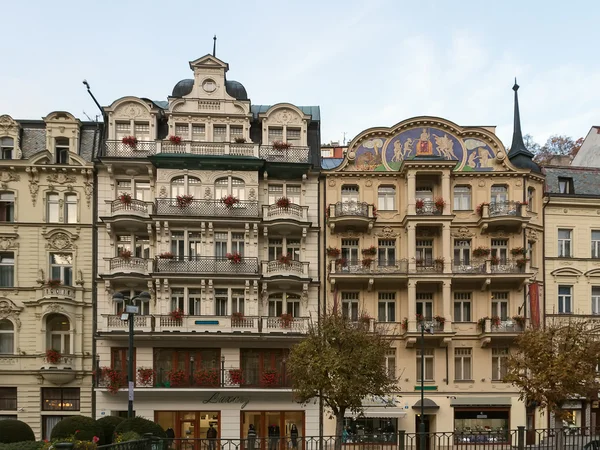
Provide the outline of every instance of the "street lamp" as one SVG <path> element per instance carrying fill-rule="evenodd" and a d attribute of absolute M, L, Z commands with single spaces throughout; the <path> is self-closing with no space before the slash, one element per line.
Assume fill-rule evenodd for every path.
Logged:
<path fill-rule="evenodd" d="M 119 301 L 125 303 L 124 313 L 121 316 L 121 320 L 127 320 L 129 323 L 129 334 L 128 363 L 128 418 L 133 418 L 134 383 L 134 320 L 135 314 L 139 314 L 139 307 L 135 305 L 138 300 L 147 301 L 151 299 L 150 293 L 144 291 L 138 295 L 130 298 L 118 292 L 113 293 L 113 301 Z"/>
<path fill-rule="evenodd" d="M 424 409 L 424 397 L 425 359 L 425 332 L 431 334 L 432 332 L 431 328 L 425 328 L 425 323 L 423 319 L 420 323 L 421 338 L 420 342 L 421 346 L 421 358 L 420 362 L 421 374 L 420 386 L 421 394 L 420 414 L 419 435 L 420 438 L 419 443 L 420 450 L 426 450 L 425 441 L 425 432 Z"/>

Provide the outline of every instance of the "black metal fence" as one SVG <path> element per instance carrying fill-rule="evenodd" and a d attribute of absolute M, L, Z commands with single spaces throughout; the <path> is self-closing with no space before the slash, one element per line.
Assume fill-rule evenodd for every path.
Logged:
<path fill-rule="evenodd" d="M 229 206 L 221 199 L 215 200 L 207 200 L 195 199 L 185 202 L 179 201 L 175 198 L 160 198 L 155 200 L 155 215 L 162 215 L 192 216 L 221 217 L 246 217 L 259 218 L 259 207 L 257 201 L 247 200 L 240 200 L 236 203 Z"/>
<path fill-rule="evenodd" d="M 239 259 L 235 259 L 224 257 L 184 256 L 180 256 L 170 259 L 156 259 L 154 268 L 155 272 L 172 273 L 207 273 L 242 274 L 259 274 L 258 258 L 252 257 L 239 257 Z"/>
<path fill-rule="evenodd" d="M 490 202 L 489 207 L 489 217 L 510 216 L 516 216 L 520 218 L 522 210 L 522 205 L 520 202 L 510 201 L 502 201 Z"/>

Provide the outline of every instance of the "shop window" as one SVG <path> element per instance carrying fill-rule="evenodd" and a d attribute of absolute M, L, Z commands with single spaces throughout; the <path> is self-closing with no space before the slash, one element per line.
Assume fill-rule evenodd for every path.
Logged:
<path fill-rule="evenodd" d="M 398 428 L 398 419 L 394 418 L 374 418 L 358 417 L 356 418 L 344 418 L 344 428 L 348 434 L 346 443 L 350 444 L 355 443 L 382 443 L 387 442 L 396 443 L 396 435 Z"/>
<path fill-rule="evenodd" d="M 0 387 L 0 411 L 17 411 L 17 387 Z"/>
<path fill-rule="evenodd" d="M 169 435 L 172 430 L 172 435 L 177 439 L 184 439 L 188 440 L 197 439 L 198 447 L 204 450 L 213 450 L 208 443 L 203 443 L 201 447 L 199 439 L 206 440 L 208 428 L 212 425 L 217 433 L 218 438 L 220 435 L 220 413 L 217 411 L 155 411 L 155 422 L 161 426 Z M 194 448 L 193 444 L 188 448 L 191 450 Z M 187 445 L 181 447 L 187 449 Z M 214 448 L 219 448 L 216 444 Z M 261 447 L 257 445 L 257 449 Z"/>
<path fill-rule="evenodd" d="M 455 431 L 459 436 L 461 442 L 491 443 L 508 442 L 510 436 L 509 421 L 510 410 L 497 408 L 492 410 L 486 409 L 483 405 L 482 407 L 470 409 L 454 408 L 454 425 Z"/>
<path fill-rule="evenodd" d="M 42 388 L 42 411 L 80 411 L 80 388 Z"/>
<path fill-rule="evenodd" d="M 279 450 L 283 448 L 294 450 L 303 448 L 302 444 L 302 440 L 305 435 L 304 425 L 305 421 L 305 415 L 304 411 L 243 411 L 241 414 L 241 421 L 243 425 L 241 436 L 242 439 L 247 439 L 249 426 L 252 424 L 258 437 L 255 448 L 266 450 L 269 448 Z M 269 436 L 269 427 L 273 426 L 279 429 L 279 439 L 271 441 L 271 446 L 267 445 L 268 439 L 263 439 L 264 445 L 260 444 L 260 438 Z M 291 437 L 291 429 L 295 426 L 298 432 L 298 446 L 294 447 Z M 249 450 L 247 446 L 244 450 Z"/>

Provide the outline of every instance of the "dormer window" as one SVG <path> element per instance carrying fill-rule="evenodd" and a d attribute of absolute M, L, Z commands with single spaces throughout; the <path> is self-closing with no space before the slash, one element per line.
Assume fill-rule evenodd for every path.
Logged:
<path fill-rule="evenodd" d="M 13 138 L 8 137 L 0 138 L 0 158 L 3 160 L 8 160 L 13 159 L 14 146 L 14 142 Z"/>
<path fill-rule="evenodd" d="M 55 156 L 56 164 L 69 164 L 69 138 L 56 138 L 55 145 Z"/>
<path fill-rule="evenodd" d="M 559 188 L 559 193 L 564 194 L 574 194 L 573 179 L 570 177 L 560 177 L 558 178 Z"/>

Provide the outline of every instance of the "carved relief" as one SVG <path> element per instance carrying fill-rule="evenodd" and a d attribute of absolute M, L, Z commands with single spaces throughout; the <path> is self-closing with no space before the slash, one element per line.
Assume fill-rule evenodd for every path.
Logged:
<path fill-rule="evenodd" d="M 20 180 L 20 176 L 12 171 L 10 170 L 8 171 L 1 171 L 0 174 L 0 182 L 3 189 L 7 189 L 8 187 L 8 182 L 13 181 L 18 181 Z"/>
<path fill-rule="evenodd" d="M 253 201 L 256 200 L 256 192 L 254 188 L 250 188 L 249 193 L 249 200 Z"/>
<path fill-rule="evenodd" d="M 21 326 L 21 322 L 19 318 L 20 313 L 22 308 L 18 308 L 11 300 L 7 299 L 0 299 L 0 319 L 9 319 L 13 321 L 16 325 L 18 330 Z"/>
<path fill-rule="evenodd" d="M 15 242 L 17 236 L 4 236 L 0 235 L 0 248 L 1 250 L 16 249 L 19 247 L 19 244 Z"/>
<path fill-rule="evenodd" d="M 47 177 L 47 181 L 51 184 L 56 183 L 60 184 L 71 183 L 75 183 L 77 178 L 73 175 L 69 175 L 62 172 L 58 172 L 60 173 L 55 173 L 48 176 Z"/>
<path fill-rule="evenodd" d="M 456 238 L 466 239 L 475 236 L 475 233 L 468 231 L 470 230 L 466 227 L 462 227 L 457 230 L 453 231 L 451 231 L 451 235 Z"/>
<path fill-rule="evenodd" d="M 273 117 L 273 122 L 280 124 L 301 124 L 301 118 L 295 112 L 290 109 L 283 109 L 275 113 Z"/>
<path fill-rule="evenodd" d="M 35 206 L 37 201 L 37 196 L 39 189 L 39 174 L 36 167 L 27 167 L 26 170 L 29 176 L 29 189 L 32 201 L 32 205 Z"/>
<path fill-rule="evenodd" d="M 527 229 L 526 234 L 528 240 L 531 241 L 536 242 L 538 239 L 538 234 L 536 230 L 532 229 Z"/>
<path fill-rule="evenodd" d="M 159 197 L 162 198 L 167 198 L 167 188 L 165 186 L 161 186 L 159 193 Z"/>
<path fill-rule="evenodd" d="M 55 303 L 51 303 L 53 304 L 48 305 L 45 310 L 46 313 L 64 313 L 65 311 L 63 307 L 59 304 Z"/>
<path fill-rule="evenodd" d="M 132 118 L 132 119 L 147 115 L 145 109 L 140 105 L 133 102 L 127 102 L 119 107 L 115 112 L 116 114 L 118 111 L 118 116 Z"/>
<path fill-rule="evenodd" d="M 389 227 L 384 227 L 382 230 L 375 232 L 375 236 L 379 237 L 388 238 L 393 238 L 397 237 L 401 234 L 399 233 L 394 232 L 393 228 Z"/>
<path fill-rule="evenodd" d="M 371 187 L 373 183 L 371 179 L 367 179 L 369 180 L 366 180 L 365 185 L 367 187 Z"/>
<path fill-rule="evenodd" d="M 60 250 L 71 249 L 76 248 L 73 241 L 78 238 L 76 236 L 72 236 L 64 232 L 58 231 L 60 232 L 55 232 L 50 235 L 43 236 L 48 240 L 46 247 L 50 249 L 56 250 Z"/>
<path fill-rule="evenodd" d="M 335 187 L 336 183 L 336 180 L 332 178 L 330 180 L 329 178 L 328 185 L 331 187 Z"/>

